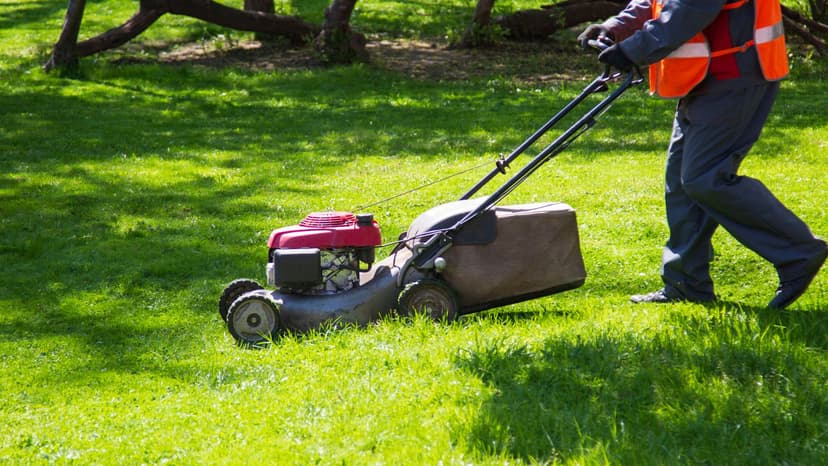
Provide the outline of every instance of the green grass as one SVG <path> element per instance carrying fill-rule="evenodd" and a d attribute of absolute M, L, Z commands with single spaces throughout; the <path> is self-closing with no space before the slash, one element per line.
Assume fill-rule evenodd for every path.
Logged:
<path fill-rule="evenodd" d="M 712 269 L 722 303 L 715 305 L 636 306 L 626 302 L 629 294 L 658 288 L 658 264 L 666 233 L 662 202 L 662 171 L 673 104 L 648 97 L 642 88 L 625 95 L 590 131 L 512 194 L 506 202 L 564 201 L 576 208 L 588 280 L 577 290 L 464 317 L 452 324 L 387 319 L 364 328 L 322 329 L 307 335 L 289 335 L 260 351 L 237 348 L 215 310 L 223 285 L 239 276 L 263 279 L 267 236 L 273 228 L 294 224 L 312 210 L 356 208 L 493 159 L 512 148 L 581 90 L 583 80 L 542 87 L 515 82 L 506 73 L 463 82 L 414 80 L 369 65 L 307 71 L 259 72 L 109 62 L 117 53 L 85 59 L 76 78 L 45 75 L 38 69 L 61 24 L 64 5 L 0 0 L 0 377 L 0 461 L 4 464 L 453 464 L 825 464 L 828 451 L 828 280 L 824 272 L 788 312 L 763 309 L 777 284 L 773 268 L 721 231 L 713 238 L 718 255 Z M 823 63 L 796 61 L 794 78 L 786 81 L 771 121 L 742 170 L 762 180 L 821 236 L 828 235 L 825 182 L 828 122 Z M 427 208 L 458 198 L 488 167 L 372 208 L 389 241 Z M 438 35 L 453 26 L 435 14 L 395 16 L 390 2 L 364 1 L 359 18 L 370 31 L 395 35 L 422 27 Z M 89 22 L 108 28 L 132 14 L 133 2 L 90 3 Z M 161 25 L 147 40 L 198 40 L 202 26 L 185 21 Z M 471 2 L 423 2 L 407 6 L 428 12 L 470 8 Z M 302 2 L 291 2 L 291 14 L 306 14 Z"/>

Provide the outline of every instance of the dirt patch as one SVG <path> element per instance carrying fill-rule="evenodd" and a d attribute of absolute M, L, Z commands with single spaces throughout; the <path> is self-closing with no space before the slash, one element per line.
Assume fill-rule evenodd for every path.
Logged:
<path fill-rule="evenodd" d="M 216 42 L 180 44 L 158 53 L 158 61 L 167 64 L 194 64 L 213 68 L 230 67 L 236 67 L 267 71 L 282 69 L 292 70 L 299 69 L 309 69 L 321 66 L 319 60 L 312 54 L 312 50 L 308 47 L 299 48 L 284 46 L 271 45 L 257 41 L 235 41 L 231 43 L 220 43 Z"/>
<path fill-rule="evenodd" d="M 577 51 L 574 45 L 568 46 L 546 43 L 505 43 L 478 49 L 455 49 L 437 41 L 393 39 L 369 40 L 367 47 L 371 65 L 407 76 L 413 79 L 456 81 L 485 77 L 500 77 L 526 83 L 548 83 L 564 80 L 581 79 L 600 70 L 596 58 Z M 313 69 L 325 66 L 311 46 L 293 47 L 263 43 L 258 41 L 236 41 L 232 43 L 211 43 L 181 44 L 158 52 L 157 61 L 169 64 L 193 64 L 210 67 L 238 67 L 264 71 Z"/>

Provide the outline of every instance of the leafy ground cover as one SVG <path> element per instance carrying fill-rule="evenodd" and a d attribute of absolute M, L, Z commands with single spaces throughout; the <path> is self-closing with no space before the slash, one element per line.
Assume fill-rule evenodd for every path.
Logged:
<path fill-rule="evenodd" d="M 61 23 L 62 6 L 0 0 L 0 319 L 0 459 L 5 464 L 423 464 L 823 464 L 828 456 L 828 280 L 824 273 L 788 312 L 763 309 L 777 283 L 772 267 L 718 231 L 713 275 L 722 301 L 716 305 L 634 306 L 627 295 L 658 287 L 657 267 L 664 237 L 661 173 L 673 104 L 648 97 L 643 89 L 630 92 L 585 136 L 508 198 L 508 202 L 563 200 L 577 209 L 588 280 L 579 290 L 467 316 L 451 324 L 387 319 L 364 328 L 331 329 L 286 337 L 258 352 L 235 347 L 215 309 L 222 287 L 237 276 L 262 279 L 266 238 L 272 228 L 294 224 L 310 211 L 356 208 L 494 159 L 511 149 L 575 95 L 597 69 L 553 44 L 557 58 L 532 45 L 473 55 L 484 65 L 467 74 L 425 75 L 390 59 L 348 68 L 213 66 L 240 52 L 242 40 L 217 51 L 223 31 L 204 31 L 184 20 L 156 31 L 182 40 L 155 51 L 119 51 L 85 61 L 77 77 L 46 76 L 38 68 Z M 822 64 L 797 60 L 765 134 L 744 165 L 744 172 L 762 179 L 821 236 L 828 234 L 825 182 L 828 123 Z M 458 198 L 489 166 L 372 208 L 387 238 L 393 238 L 426 208 Z M 429 15 L 397 17 L 380 2 L 365 2 L 363 17 L 373 33 L 397 34 L 420 25 L 403 24 Z M 90 18 L 104 26 L 127 17 L 132 2 L 101 2 Z M 201 53 L 156 65 L 147 55 L 180 52 L 207 33 Z M 451 66 L 473 61 L 462 55 Z"/>

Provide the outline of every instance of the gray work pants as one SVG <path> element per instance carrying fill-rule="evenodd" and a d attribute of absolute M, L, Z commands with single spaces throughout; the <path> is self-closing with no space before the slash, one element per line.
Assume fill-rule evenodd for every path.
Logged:
<path fill-rule="evenodd" d="M 779 89 L 779 83 L 768 83 L 743 89 L 685 97 L 678 102 L 666 167 L 666 212 L 670 235 L 662 255 L 662 276 L 667 294 L 692 299 L 710 299 L 715 297 L 708 264 L 712 258 L 711 237 L 719 224 L 738 241 L 774 265 L 783 281 L 786 271 L 797 273 L 793 268 L 799 262 L 812 256 L 821 247 L 807 225 L 789 210 L 758 180 L 736 174 L 740 164 L 759 136 Z"/>

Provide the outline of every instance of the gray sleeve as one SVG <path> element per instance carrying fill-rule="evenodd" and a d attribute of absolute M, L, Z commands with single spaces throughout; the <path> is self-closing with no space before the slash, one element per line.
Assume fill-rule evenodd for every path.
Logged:
<path fill-rule="evenodd" d="M 617 15 L 607 20 L 603 23 L 604 27 L 611 31 L 616 41 L 622 41 L 643 27 L 644 23 L 651 18 L 651 0 L 631 0 L 623 10 Z"/>
<path fill-rule="evenodd" d="M 726 0 L 665 0 L 663 9 L 657 18 L 647 20 L 642 23 L 639 29 L 621 40 L 619 47 L 630 60 L 639 65 L 647 65 L 661 60 L 710 24 L 721 11 Z M 638 11 L 631 8 L 633 4 L 646 3 L 650 5 L 649 0 L 633 0 L 621 14 L 629 10 Z M 629 24 L 635 23 L 630 20 Z"/>

